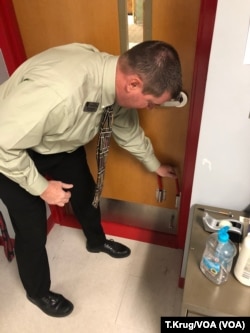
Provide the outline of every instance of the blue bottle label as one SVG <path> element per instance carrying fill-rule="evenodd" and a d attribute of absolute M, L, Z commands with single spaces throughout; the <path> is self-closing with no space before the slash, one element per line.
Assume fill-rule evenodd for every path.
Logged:
<path fill-rule="evenodd" d="M 209 272 L 212 276 L 215 276 L 220 272 L 221 266 L 219 262 L 216 262 L 207 258 L 203 257 L 203 263 L 205 267 Z"/>

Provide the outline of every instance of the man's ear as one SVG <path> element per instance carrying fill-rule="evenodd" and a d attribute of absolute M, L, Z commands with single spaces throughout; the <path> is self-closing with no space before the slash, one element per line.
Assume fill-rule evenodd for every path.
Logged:
<path fill-rule="evenodd" d="M 128 81 L 127 84 L 127 90 L 128 92 L 132 92 L 138 89 L 142 90 L 142 82 L 140 78 L 136 76 L 131 76 Z"/>

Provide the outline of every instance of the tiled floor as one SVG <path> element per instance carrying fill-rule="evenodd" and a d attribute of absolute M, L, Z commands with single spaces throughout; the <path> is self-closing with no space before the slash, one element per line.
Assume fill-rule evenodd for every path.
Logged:
<path fill-rule="evenodd" d="M 114 259 L 104 253 L 94 254 L 85 251 L 85 239 L 81 230 L 55 225 L 48 237 L 47 247 L 51 269 L 52 290 L 61 293 L 74 303 L 74 311 L 66 318 L 55 318 L 47 316 L 26 299 L 25 293 L 19 279 L 15 259 L 10 263 L 6 260 L 2 246 L 0 250 L 0 333 L 53 333 L 57 332 L 64 333 L 78 332 L 85 333 L 160 333 L 160 316 L 179 316 L 183 290 L 177 287 L 183 251 L 112 236 L 116 240 L 122 242 L 130 247 L 132 251 L 128 258 L 120 259 Z"/>

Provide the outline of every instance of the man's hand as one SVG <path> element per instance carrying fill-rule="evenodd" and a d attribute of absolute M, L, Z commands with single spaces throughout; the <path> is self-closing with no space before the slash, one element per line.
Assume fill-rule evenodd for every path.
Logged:
<path fill-rule="evenodd" d="M 46 203 L 53 205 L 63 206 L 67 203 L 68 203 L 71 196 L 71 192 L 66 190 L 73 188 L 73 184 L 70 184 L 64 183 L 60 181 L 55 181 L 51 180 L 53 181 L 49 181 L 49 185 L 46 189 L 40 196 Z"/>
<path fill-rule="evenodd" d="M 157 174 L 162 177 L 177 178 L 176 172 L 174 167 L 169 165 L 162 165 L 156 170 L 156 174 Z"/>

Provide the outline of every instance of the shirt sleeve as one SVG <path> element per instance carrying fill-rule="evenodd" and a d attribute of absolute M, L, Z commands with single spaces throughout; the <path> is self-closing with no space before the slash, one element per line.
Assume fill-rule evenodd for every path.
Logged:
<path fill-rule="evenodd" d="M 113 136 L 115 140 L 119 146 L 125 149 L 135 156 L 138 160 L 144 164 L 144 165 L 149 171 L 154 172 L 159 168 L 161 164 L 159 160 L 156 158 L 152 144 L 149 138 L 145 136 L 144 130 L 140 127 L 138 115 L 137 111 L 133 109 L 120 108 L 114 115 L 113 132 Z"/>
<path fill-rule="evenodd" d="M 17 183 L 26 190 L 33 195 L 41 195 L 49 183 L 37 170 L 32 160 L 27 153 L 27 149 L 36 146 L 42 139 L 44 129 L 48 113 L 58 101 L 55 93 L 45 86 L 39 86 L 28 81 L 24 81 L 16 87 L 14 92 L 9 93 L 7 97 L 2 99 L 0 105 L 0 122 L 1 126 L 0 145 L 0 172 L 10 179 Z"/>

